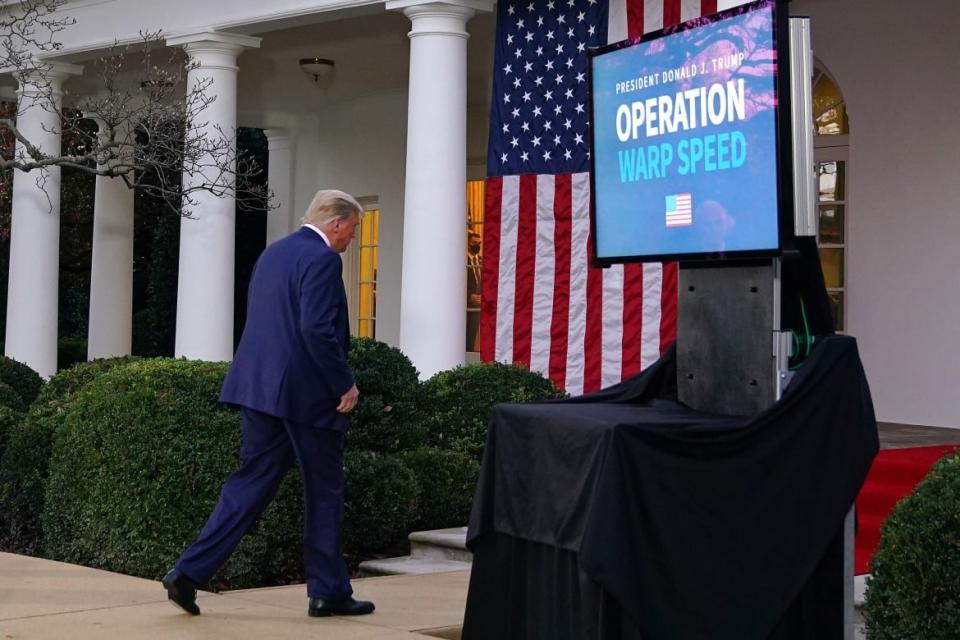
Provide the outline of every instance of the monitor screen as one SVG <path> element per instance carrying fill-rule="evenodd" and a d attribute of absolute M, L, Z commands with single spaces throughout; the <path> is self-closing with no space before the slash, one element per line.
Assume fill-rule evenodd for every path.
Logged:
<path fill-rule="evenodd" d="M 662 260 L 707 260 L 777 254 L 781 247 L 781 221 L 793 217 L 789 143 L 789 103 L 782 114 L 778 101 L 789 95 L 785 21 L 774 0 L 764 0 L 590 52 L 593 255 L 597 264 Z"/>

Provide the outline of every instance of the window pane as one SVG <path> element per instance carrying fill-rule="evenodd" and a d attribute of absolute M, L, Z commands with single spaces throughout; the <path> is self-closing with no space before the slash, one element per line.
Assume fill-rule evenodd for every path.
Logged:
<path fill-rule="evenodd" d="M 479 329 L 480 323 L 480 310 L 467 310 L 466 340 L 466 350 L 470 352 L 478 352 L 480 349 L 480 333 Z"/>
<path fill-rule="evenodd" d="M 818 164 L 819 201 L 844 201 L 845 191 L 844 185 L 845 181 L 845 162 L 826 162 Z"/>
<path fill-rule="evenodd" d="M 374 337 L 375 331 L 375 321 L 371 319 L 360 319 L 358 326 L 358 337 Z"/>
<path fill-rule="evenodd" d="M 371 281 L 375 279 L 376 259 L 376 253 L 372 247 L 361 247 L 360 270 L 360 281 Z"/>
<path fill-rule="evenodd" d="M 358 318 L 369 318 L 375 316 L 375 310 L 374 306 L 375 302 L 374 293 L 375 284 L 364 282 L 360 284 L 360 288 Z"/>
<path fill-rule="evenodd" d="M 825 73 L 819 72 L 814 76 L 813 95 L 813 114 L 815 121 L 815 127 L 818 135 L 838 135 L 850 133 L 845 105 L 842 94 L 834 82 Z"/>
<path fill-rule="evenodd" d="M 832 205 L 828 206 L 822 205 L 819 208 L 819 242 L 822 244 L 844 244 L 844 205 Z"/>
<path fill-rule="evenodd" d="M 366 213 L 360 225 L 360 243 L 362 247 L 371 244 L 371 239 L 373 236 L 373 226 L 369 218 L 370 214 Z"/>
<path fill-rule="evenodd" d="M 467 182 L 466 243 L 466 275 L 467 289 L 466 310 L 466 334 L 465 347 L 468 352 L 479 352 L 479 329 L 480 319 L 482 262 L 483 250 L 482 245 L 484 206 L 484 182 L 480 180 Z"/>
<path fill-rule="evenodd" d="M 827 288 L 842 288 L 844 285 L 844 273 L 843 264 L 844 250 L 841 248 L 833 249 L 820 249 L 821 264 L 824 275 L 825 284 Z"/>
<path fill-rule="evenodd" d="M 828 291 L 828 295 L 830 303 L 831 312 L 834 320 L 835 328 L 837 331 L 841 331 L 845 330 L 844 307 L 844 292 L 840 291 Z"/>
<path fill-rule="evenodd" d="M 371 209 L 366 211 L 361 221 L 359 236 L 361 243 L 359 254 L 359 283 L 357 316 L 358 322 L 358 335 L 364 337 L 375 337 L 376 297 L 376 289 L 378 254 L 379 209 Z"/>

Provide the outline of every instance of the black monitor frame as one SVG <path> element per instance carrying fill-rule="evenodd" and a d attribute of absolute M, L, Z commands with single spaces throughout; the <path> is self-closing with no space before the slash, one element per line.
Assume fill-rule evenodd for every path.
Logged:
<path fill-rule="evenodd" d="M 591 266 L 604 268 L 617 264 L 644 262 L 678 262 L 722 266 L 718 263 L 740 264 L 749 261 L 779 256 L 793 238 L 794 201 L 790 61 L 788 0 L 757 0 L 743 5 L 687 21 L 678 25 L 647 33 L 642 36 L 587 50 L 588 62 L 587 66 L 590 151 L 590 234 Z M 593 59 L 606 53 L 634 46 L 711 23 L 764 8 L 770 6 L 773 10 L 773 46 L 776 53 L 776 65 L 774 83 L 776 132 L 778 227 L 778 247 L 769 249 L 716 252 L 676 253 L 633 256 L 597 257 L 595 163 L 593 92 Z"/>

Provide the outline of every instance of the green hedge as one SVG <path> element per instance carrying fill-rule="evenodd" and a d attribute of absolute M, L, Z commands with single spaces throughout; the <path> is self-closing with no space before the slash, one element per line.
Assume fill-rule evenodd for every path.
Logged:
<path fill-rule="evenodd" d="M 5 451 L 10 431 L 16 428 L 23 418 L 22 413 L 6 406 L 0 406 L 0 457 Z"/>
<path fill-rule="evenodd" d="M 0 407 L 9 409 L 16 412 L 22 412 L 26 410 L 27 404 L 19 394 L 9 385 L 0 380 Z"/>
<path fill-rule="evenodd" d="M 366 451 L 347 451 L 344 457 L 345 485 L 345 510 L 343 540 L 345 552 L 352 556 L 366 556 L 386 551 L 403 542 L 410 531 L 417 514 L 416 481 L 413 471 L 403 464 L 399 456 Z"/>
<path fill-rule="evenodd" d="M 485 441 L 490 409 L 497 403 L 537 401 L 565 397 L 564 393 L 542 375 L 519 366 L 499 363 L 475 363 L 438 373 L 424 384 L 425 403 L 427 414 L 426 420 L 431 444 L 439 448 L 460 451 L 480 461 Z"/>
<path fill-rule="evenodd" d="M 219 390 L 227 369 L 227 364 L 161 359 L 129 363 L 100 375 L 80 390 L 64 411 L 62 423 L 55 431 L 45 506 L 42 521 L 47 551 L 52 558 L 149 578 L 161 577 L 198 532 L 216 502 L 222 481 L 237 467 L 240 438 L 240 413 L 218 403 Z M 288 581 L 300 565 L 301 498 L 295 480 L 287 480 L 265 515 L 214 580 L 215 585 L 237 588 Z"/>
<path fill-rule="evenodd" d="M 39 521 L 44 502 L 52 438 L 55 430 L 62 420 L 65 409 L 72 403 L 76 393 L 96 377 L 117 366 L 135 360 L 130 358 L 111 358 L 82 363 L 56 374 L 42 387 L 29 412 L 21 421 L 11 427 L 0 463 L 0 543 L 6 548 L 22 553 L 35 554 L 42 548 L 42 537 Z"/>
<path fill-rule="evenodd" d="M 402 462 L 414 472 L 417 488 L 417 515 L 413 530 L 427 530 L 461 526 L 465 525 L 469 518 L 475 487 L 479 472 L 479 462 L 463 452 L 424 447 L 402 455 Z"/>
<path fill-rule="evenodd" d="M 952 640 L 960 637 L 960 452 L 940 460 L 910 496 L 898 503 L 882 527 L 880 541 L 871 561 L 871 576 L 868 580 L 864 610 L 868 638 L 872 640 L 899 640 L 905 638 L 921 638 L 925 640 Z"/>
<path fill-rule="evenodd" d="M 0 381 L 11 387 L 23 401 L 24 406 L 29 406 L 37 396 L 44 383 L 38 373 L 25 364 L 5 356 L 0 356 Z"/>
<path fill-rule="evenodd" d="M 425 433 L 419 413 L 421 406 L 421 388 L 417 371 L 410 361 L 400 350 L 369 338 L 352 338 L 349 351 L 349 360 L 360 394 L 360 401 L 350 416 L 349 428 L 347 432 L 347 448 L 354 450 L 367 450 L 388 453 L 412 449 L 424 443 Z"/>
<path fill-rule="evenodd" d="M 47 552 L 52 558 L 150 578 L 160 578 L 193 539 L 213 508 L 223 482 L 237 466 L 241 432 L 239 412 L 216 402 L 227 364 L 160 359 L 130 362 L 99 375 L 80 389 L 62 409 L 54 436 L 42 523 Z M 346 492 L 344 543 L 346 552 L 365 556 L 388 548 L 405 538 L 416 515 L 416 483 L 413 473 L 396 456 L 352 451 L 345 454 Z M 303 519 L 302 485 L 296 470 L 284 482 L 276 498 L 213 581 L 214 588 L 241 588 L 283 583 L 302 578 L 302 541 Z"/>

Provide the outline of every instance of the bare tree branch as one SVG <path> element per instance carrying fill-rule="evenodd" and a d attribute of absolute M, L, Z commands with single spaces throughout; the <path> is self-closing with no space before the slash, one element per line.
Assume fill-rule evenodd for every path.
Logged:
<path fill-rule="evenodd" d="M 240 208 L 261 208 L 269 205 L 270 194 L 252 184 L 263 169 L 249 156 L 236 150 L 236 132 L 208 125 L 205 112 L 215 99 L 211 78 L 187 85 L 186 75 L 193 67 L 180 50 L 163 47 L 161 31 L 142 32 L 138 45 L 115 45 L 95 63 L 98 91 L 68 108 L 60 104 L 52 68 L 42 57 L 61 48 L 56 36 L 75 22 L 59 13 L 65 0 L 26 0 L 22 2 L 0 1 L 0 70 L 12 73 L 21 84 L 21 99 L 16 111 L 0 108 L 0 199 L 10 198 L 9 177 L 13 170 L 39 173 L 37 186 L 46 187 L 46 175 L 51 167 L 75 168 L 95 175 L 122 179 L 127 186 L 162 198 L 172 209 L 190 217 L 201 193 L 235 197 Z M 16 124 L 29 109 L 40 109 L 55 115 L 55 133 L 81 137 L 70 146 L 71 154 L 49 153 Z M 83 118 L 93 119 L 99 127 L 97 134 L 79 124 Z"/>

